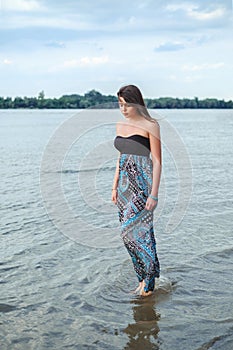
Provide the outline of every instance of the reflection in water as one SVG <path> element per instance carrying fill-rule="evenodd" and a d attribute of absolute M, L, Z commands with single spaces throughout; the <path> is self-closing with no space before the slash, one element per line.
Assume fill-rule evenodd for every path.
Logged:
<path fill-rule="evenodd" d="M 129 336 L 129 340 L 124 349 L 125 350 L 146 350 L 159 349 L 159 345 L 157 340 L 157 336 L 159 332 L 159 328 L 157 322 L 161 316 L 155 312 L 155 300 L 154 295 L 150 297 L 137 299 L 131 302 L 135 304 L 133 307 L 133 314 L 135 323 L 128 325 L 123 331 Z"/>

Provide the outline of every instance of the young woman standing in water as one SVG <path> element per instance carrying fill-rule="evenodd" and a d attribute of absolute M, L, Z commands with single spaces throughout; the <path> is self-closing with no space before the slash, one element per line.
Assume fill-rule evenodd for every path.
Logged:
<path fill-rule="evenodd" d="M 160 130 L 157 121 L 150 116 L 146 107 L 140 90 L 135 85 L 128 85 L 121 88 L 117 93 L 120 109 L 126 120 L 123 122 L 118 122 L 116 126 L 116 137 L 113 144 L 120 153 L 113 182 L 112 193 L 112 200 L 118 207 L 121 226 L 121 236 L 126 247 L 132 259 L 133 265 L 140 285 L 134 290 L 144 297 L 152 294 L 155 286 L 155 278 L 158 278 L 160 274 L 160 268 L 159 261 L 157 256 L 153 225 L 153 212 L 157 205 L 161 171 L 161 153 Z"/>

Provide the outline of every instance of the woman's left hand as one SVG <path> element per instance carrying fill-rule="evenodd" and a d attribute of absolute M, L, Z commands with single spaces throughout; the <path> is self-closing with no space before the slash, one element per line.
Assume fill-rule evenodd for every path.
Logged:
<path fill-rule="evenodd" d="M 148 196 L 145 208 L 147 210 L 152 211 L 157 207 L 158 201 L 155 200 L 149 197 Z"/>

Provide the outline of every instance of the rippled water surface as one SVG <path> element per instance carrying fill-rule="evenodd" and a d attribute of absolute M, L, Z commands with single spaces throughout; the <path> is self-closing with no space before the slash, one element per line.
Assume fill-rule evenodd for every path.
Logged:
<path fill-rule="evenodd" d="M 122 118 L 118 111 L 90 111 L 86 113 L 68 110 L 46 111 L 9 110 L 0 112 L 0 149 L 1 153 L 0 184 L 1 199 L 0 298 L 0 349 L 73 349 L 196 350 L 216 349 L 233 350 L 233 281 L 232 277 L 233 265 L 233 191 L 232 187 L 233 171 L 233 110 L 166 110 L 160 111 L 175 133 L 167 135 L 166 124 L 161 123 L 161 133 L 164 141 L 163 148 L 163 171 L 159 205 L 155 212 L 155 227 L 158 253 L 161 265 L 161 278 L 152 297 L 142 298 L 130 293 L 137 283 L 130 260 L 120 238 L 120 230 L 116 208 L 110 201 L 111 189 L 117 152 L 113 147 L 115 132 L 115 121 Z M 172 216 L 182 214 L 173 212 L 180 192 L 184 192 L 183 198 L 191 197 L 184 216 L 180 218 L 180 223 L 169 232 L 168 223 Z M 183 149 L 171 148 L 168 144 L 175 134 L 183 144 Z M 179 161 L 184 159 L 185 152 L 188 157 L 180 166 Z M 58 135 L 53 144 L 53 135 Z"/>

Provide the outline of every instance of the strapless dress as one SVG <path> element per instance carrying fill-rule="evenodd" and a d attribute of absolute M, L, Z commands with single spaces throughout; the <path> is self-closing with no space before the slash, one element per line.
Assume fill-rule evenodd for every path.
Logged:
<path fill-rule="evenodd" d="M 139 282 L 144 281 L 145 285 L 144 290 L 146 292 L 154 290 L 155 280 L 160 274 L 160 266 L 156 249 L 156 242 L 154 234 L 153 219 L 153 212 L 145 209 L 147 198 L 151 192 L 153 167 L 152 160 L 150 156 L 150 139 L 144 136 L 135 134 L 127 137 L 117 136 L 114 141 L 114 145 L 120 153 L 119 162 L 119 179 L 117 189 L 117 203 L 119 216 L 119 220 L 121 225 L 121 236 L 128 252 L 132 259 L 134 269 L 138 278 Z"/>

